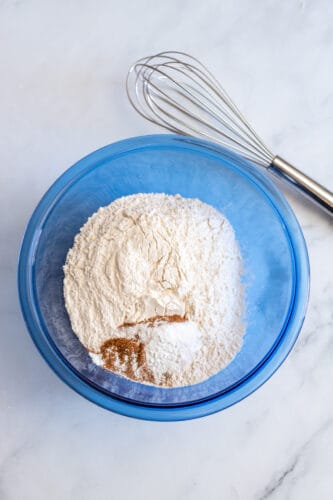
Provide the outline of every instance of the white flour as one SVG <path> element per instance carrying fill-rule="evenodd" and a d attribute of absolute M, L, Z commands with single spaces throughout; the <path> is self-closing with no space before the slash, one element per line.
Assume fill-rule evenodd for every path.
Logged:
<path fill-rule="evenodd" d="M 218 211 L 198 200 L 160 194 L 138 194 L 118 199 L 106 207 L 99 209 L 86 223 L 76 237 L 73 247 L 68 253 L 65 267 L 64 295 L 73 330 L 98 364 L 138 381 L 164 386 L 181 386 L 199 382 L 216 373 L 227 365 L 241 348 L 243 332 L 243 298 L 241 280 L 241 258 L 231 225 Z"/>

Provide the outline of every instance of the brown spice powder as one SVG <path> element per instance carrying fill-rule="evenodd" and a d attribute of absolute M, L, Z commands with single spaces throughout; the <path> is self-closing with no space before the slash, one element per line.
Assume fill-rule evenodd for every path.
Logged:
<path fill-rule="evenodd" d="M 139 340 L 138 336 L 134 339 L 128 339 L 124 337 L 110 339 L 103 343 L 100 351 L 103 361 L 103 367 L 115 372 L 119 372 L 119 364 L 117 368 L 116 366 L 119 362 L 122 366 L 122 371 L 124 375 L 133 380 L 141 382 L 156 383 L 152 374 L 146 365 L 145 344 Z M 166 316 L 159 315 L 134 323 L 124 323 L 117 328 L 131 327 L 140 324 L 147 324 L 147 326 L 152 327 L 157 323 L 162 321 L 173 322 L 185 322 L 186 318 L 179 315 L 174 315 Z M 161 380 L 159 385 L 172 386 L 171 375 L 165 372 L 162 382 Z M 133 368 L 133 363 L 137 366 L 136 373 Z"/>
<path fill-rule="evenodd" d="M 133 380 L 144 382 L 154 383 L 154 378 L 151 372 L 146 365 L 145 347 L 143 342 L 142 342 L 137 339 L 117 338 L 113 338 L 108 340 L 101 345 L 101 352 L 104 368 L 108 369 L 115 372 L 119 372 L 119 367 L 117 370 L 116 365 L 119 361 L 123 366 L 123 371 L 124 375 Z M 138 368 L 137 373 L 133 370 L 133 363 L 135 363 Z"/>
<path fill-rule="evenodd" d="M 157 315 L 153 317 L 137 322 L 129 323 L 124 323 L 117 328 L 121 328 L 128 327 L 139 325 L 137 324 L 147 324 L 147 326 L 151 327 L 155 325 L 155 324 L 163 321 L 168 322 L 184 322 L 187 320 L 185 316 L 181 316 L 176 314 L 174 315 L 165 316 L 161 315 Z"/>

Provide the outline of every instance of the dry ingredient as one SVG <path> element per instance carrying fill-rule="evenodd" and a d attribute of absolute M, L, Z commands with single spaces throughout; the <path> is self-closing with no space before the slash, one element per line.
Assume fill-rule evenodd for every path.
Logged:
<path fill-rule="evenodd" d="M 212 207 L 198 200 L 162 194 L 137 194 L 117 199 L 107 207 L 101 208 L 89 218 L 75 238 L 73 249 L 69 250 L 64 268 L 64 297 L 73 330 L 90 354 L 96 364 L 137 381 L 165 387 L 183 386 L 199 382 L 218 372 L 230 362 L 241 348 L 244 330 L 243 317 L 243 297 L 241 281 L 241 257 L 233 229 L 227 219 Z"/>

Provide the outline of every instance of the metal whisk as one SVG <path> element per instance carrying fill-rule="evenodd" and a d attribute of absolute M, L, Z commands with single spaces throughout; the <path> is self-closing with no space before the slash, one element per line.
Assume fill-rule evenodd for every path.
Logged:
<path fill-rule="evenodd" d="M 267 147 L 246 119 L 241 113 L 220 84 L 205 66 L 193 57 L 181 52 L 165 52 L 141 59 L 131 66 L 126 83 L 127 93 L 130 101 L 134 108 L 144 117 L 150 121 L 161 126 L 174 133 L 207 139 L 230 149 L 257 164 L 266 168 L 274 174 L 287 180 L 328 212 L 333 215 L 333 193 L 307 176 L 280 157 L 273 154 Z"/>

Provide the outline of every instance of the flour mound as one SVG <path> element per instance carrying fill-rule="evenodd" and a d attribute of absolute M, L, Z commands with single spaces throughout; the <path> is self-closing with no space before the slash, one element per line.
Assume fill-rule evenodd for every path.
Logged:
<path fill-rule="evenodd" d="M 243 317 L 243 297 L 241 281 L 241 257 L 233 229 L 227 219 L 212 207 L 197 200 L 162 194 L 137 194 L 117 199 L 108 206 L 101 208 L 89 218 L 75 238 L 73 249 L 69 250 L 64 268 L 64 297 L 73 330 L 97 364 L 134 380 L 155 385 L 171 387 L 187 385 L 199 382 L 218 372 L 230 362 L 241 348 L 244 330 Z"/>

